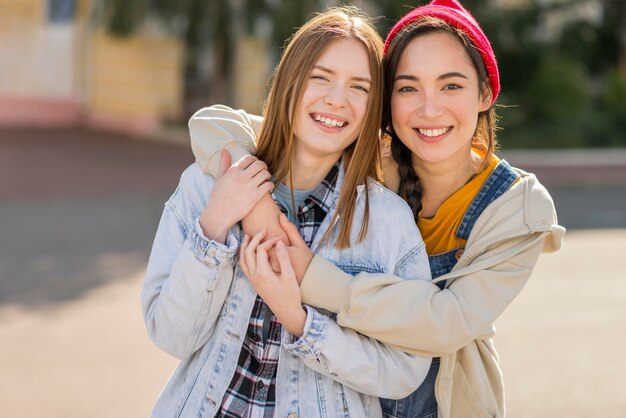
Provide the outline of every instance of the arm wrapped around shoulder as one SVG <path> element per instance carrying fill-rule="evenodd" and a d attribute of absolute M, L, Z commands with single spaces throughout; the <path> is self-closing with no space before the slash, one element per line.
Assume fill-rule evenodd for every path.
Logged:
<path fill-rule="evenodd" d="M 188 124 L 190 132 L 192 151 L 203 172 L 215 176 L 218 170 L 220 159 L 220 153 L 221 149 L 227 149 L 231 156 L 231 160 L 235 162 L 245 155 L 256 154 L 256 134 L 262 121 L 261 117 L 249 115 L 244 110 L 237 110 L 221 105 L 215 105 L 210 107 L 200 109 L 190 119 Z"/>

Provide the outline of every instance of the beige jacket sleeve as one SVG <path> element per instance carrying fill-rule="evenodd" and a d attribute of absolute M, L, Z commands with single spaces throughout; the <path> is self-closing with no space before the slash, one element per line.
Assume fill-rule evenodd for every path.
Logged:
<path fill-rule="evenodd" d="M 353 278 L 316 255 L 309 267 L 301 284 L 303 303 L 337 312 L 337 322 L 380 341 L 408 352 L 428 356 L 436 356 L 457 351 L 473 340 L 486 339 L 494 334 L 493 323 L 524 287 L 542 251 L 553 252 L 561 247 L 565 229 L 558 225 L 554 205 L 548 193 L 533 175 L 524 174 L 522 179 L 483 212 L 472 229 L 464 254 L 451 272 L 430 282 L 416 281 L 404 281 L 391 275 L 361 273 Z M 435 284 L 445 280 L 446 286 L 443 291 Z"/>
<path fill-rule="evenodd" d="M 478 268 L 467 270 L 456 277 L 448 287 L 442 290 L 432 282 L 416 281 L 405 281 L 392 275 L 362 273 L 355 277 L 350 276 L 319 256 L 315 256 L 301 284 L 304 303 L 326 309 L 337 313 L 337 323 L 407 352 L 427 356 L 438 356 L 456 351 L 474 339 L 493 335 L 493 322 L 519 293 L 527 281 L 543 247 L 543 234 L 538 233 L 517 245 L 525 247 L 512 257 L 484 269 Z M 379 313 L 393 311 L 394 315 L 383 315 Z"/>
<path fill-rule="evenodd" d="M 210 107 L 200 109 L 190 119 L 188 124 L 190 132 L 192 150 L 203 172 L 215 176 L 219 166 L 221 149 L 229 150 L 233 163 L 245 155 L 256 154 L 256 135 L 263 120 L 260 116 L 248 115 L 244 110 L 236 110 L 223 105 L 215 105 Z"/>

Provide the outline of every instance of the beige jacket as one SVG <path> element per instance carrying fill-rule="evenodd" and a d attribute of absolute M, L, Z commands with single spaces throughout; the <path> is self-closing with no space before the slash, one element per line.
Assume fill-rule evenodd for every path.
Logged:
<path fill-rule="evenodd" d="M 435 389 L 441 418 L 505 417 L 504 387 L 497 354 L 493 345 L 494 322 L 521 290 L 530 276 L 541 251 L 553 252 L 561 247 L 565 229 L 557 224 L 556 212 L 551 197 L 534 175 L 520 171 L 522 178 L 484 211 L 477 221 L 469 237 L 465 251 L 453 270 L 431 282 L 405 281 L 392 275 L 385 276 L 362 273 L 356 279 L 318 256 L 314 258 L 301 285 L 303 302 L 338 313 L 338 323 L 408 352 L 429 356 L 441 356 L 441 363 Z M 203 168 L 215 170 L 220 150 L 225 144 L 234 156 L 254 150 L 253 120 L 242 111 L 235 112 L 223 105 L 197 111 L 189 123 L 194 153 Z M 446 287 L 441 291 L 435 283 L 446 280 Z"/>
<path fill-rule="evenodd" d="M 505 417 L 504 388 L 497 354 L 493 346 L 494 322 L 521 290 L 530 276 L 541 251 L 552 252 L 560 248 L 565 230 L 557 222 L 553 203 L 545 188 L 539 184 L 534 175 L 522 172 L 522 179 L 488 207 L 478 219 L 469 237 L 464 253 L 452 271 L 431 282 L 404 282 L 390 274 L 382 281 L 380 276 L 361 274 L 357 280 L 318 257 L 314 258 L 301 285 L 304 303 L 327 309 L 338 313 L 338 323 L 408 352 L 442 357 L 435 390 L 439 406 L 439 416 L 443 418 L 484 417 Z M 446 289 L 440 290 L 434 283 L 446 280 Z M 392 310 L 394 315 L 379 315 Z"/>

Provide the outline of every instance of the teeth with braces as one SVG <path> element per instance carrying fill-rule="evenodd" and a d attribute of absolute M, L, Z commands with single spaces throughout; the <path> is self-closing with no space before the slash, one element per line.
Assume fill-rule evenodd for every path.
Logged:
<path fill-rule="evenodd" d="M 345 123 L 345 121 L 341 121 L 329 118 L 323 117 L 317 114 L 315 116 L 314 114 L 314 119 L 319 122 L 326 126 L 331 127 L 342 127 Z"/>
<path fill-rule="evenodd" d="M 448 128 L 430 129 L 420 129 L 418 128 L 419 133 L 425 136 L 430 137 L 436 137 L 444 134 L 450 130 L 449 126 Z"/>

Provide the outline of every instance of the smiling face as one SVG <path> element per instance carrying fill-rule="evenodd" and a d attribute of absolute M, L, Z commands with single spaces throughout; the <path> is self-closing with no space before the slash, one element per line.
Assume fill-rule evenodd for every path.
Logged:
<path fill-rule="evenodd" d="M 321 158 L 336 161 L 344 150 L 354 142 L 361 131 L 367 109 L 371 84 L 371 77 L 367 50 L 361 42 L 353 39 L 345 38 L 332 41 L 320 55 L 316 61 L 304 85 L 304 91 L 295 112 L 294 119 L 295 149 L 297 158 Z"/>
<path fill-rule="evenodd" d="M 391 96 L 391 108 L 393 129 L 402 142 L 410 149 L 419 163 L 424 164 L 448 161 L 468 161 L 471 151 L 472 138 L 476 130 L 479 113 L 489 108 L 489 98 L 481 96 L 479 87 L 478 74 L 462 44 L 449 33 L 436 32 L 418 36 L 409 42 L 400 58 L 394 80 Z"/>

